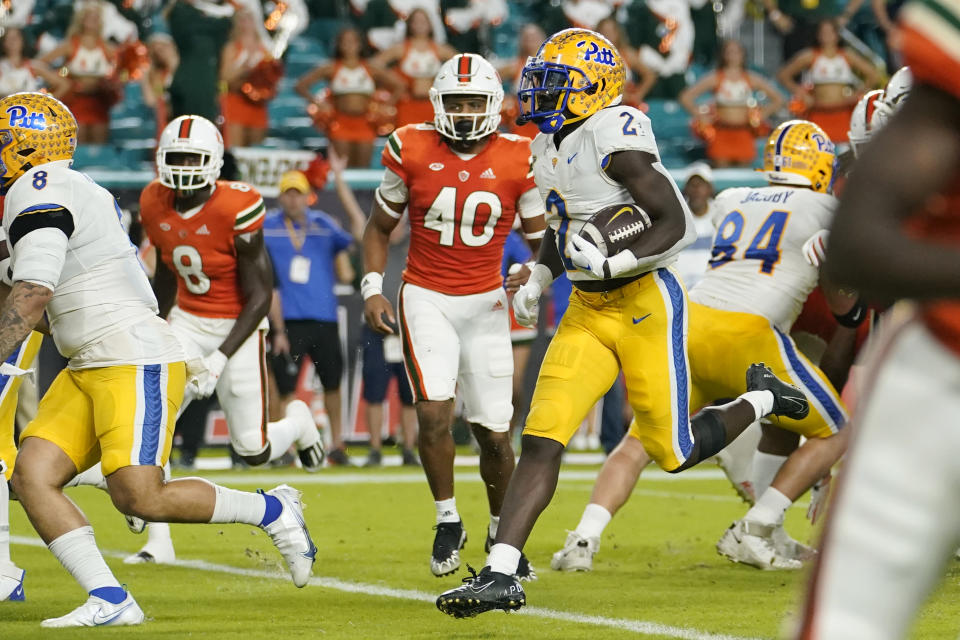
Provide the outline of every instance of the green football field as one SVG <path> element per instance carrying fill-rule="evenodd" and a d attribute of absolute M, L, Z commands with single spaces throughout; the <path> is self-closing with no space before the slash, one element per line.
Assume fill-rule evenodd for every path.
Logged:
<path fill-rule="evenodd" d="M 13 559 L 27 571 L 25 603 L 0 603 L 0 639 L 106 636 L 156 638 L 464 638 L 658 638 L 709 639 L 776 638 L 798 604 L 805 577 L 797 573 L 764 572 L 732 564 L 715 553 L 714 545 L 726 526 L 746 510 L 715 467 L 705 466 L 678 476 L 648 470 L 629 504 L 608 528 L 592 573 L 562 574 L 549 570 L 549 558 L 576 524 L 588 497 L 597 467 L 564 467 L 556 497 L 540 520 L 526 549 L 541 578 L 525 585 L 529 606 L 521 614 L 488 613 L 474 619 L 455 620 L 437 612 L 433 600 L 440 591 L 458 584 L 465 571 L 437 580 L 428 569 L 435 509 L 420 470 L 331 469 L 311 476 L 294 469 L 200 474 L 214 481 L 240 489 L 269 488 L 284 481 L 303 490 L 308 524 L 319 549 L 311 585 L 295 589 L 265 533 L 244 525 L 173 525 L 179 561 L 171 566 L 124 566 L 122 557 L 139 549 L 144 539 L 130 533 L 104 493 L 88 487 L 68 490 L 92 521 L 99 543 L 120 580 L 134 593 L 149 620 L 138 628 L 42 631 L 39 620 L 68 612 L 86 597 L 34 535 L 19 505 L 12 505 Z M 458 468 L 458 504 L 470 537 L 463 552 L 464 562 L 480 568 L 487 513 L 477 470 Z M 954 638 L 960 628 L 958 569 L 954 567 L 926 609 L 914 633 L 915 638 Z M 801 541 L 811 533 L 801 508 L 795 508 L 788 514 L 788 529 Z"/>

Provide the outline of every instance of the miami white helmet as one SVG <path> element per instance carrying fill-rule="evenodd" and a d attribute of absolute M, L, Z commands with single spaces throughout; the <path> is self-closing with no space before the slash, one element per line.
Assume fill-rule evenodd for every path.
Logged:
<path fill-rule="evenodd" d="M 435 78 L 429 94 L 435 113 L 434 124 L 439 133 L 448 138 L 456 140 L 478 140 L 496 131 L 501 119 L 500 112 L 504 94 L 499 74 L 489 62 L 479 55 L 468 53 L 456 55 L 443 64 Z M 452 95 L 476 95 L 486 98 L 486 108 L 482 113 L 447 113 L 443 103 L 443 97 Z"/>
<path fill-rule="evenodd" d="M 883 90 L 878 89 L 865 93 L 855 106 L 851 116 L 848 138 L 852 149 L 855 156 L 859 155 L 860 149 L 871 139 L 873 131 L 872 122 L 877 104 L 883 95 Z"/>
<path fill-rule="evenodd" d="M 913 86 L 913 77 L 909 66 L 903 66 L 893 74 L 887 84 L 882 97 L 878 102 L 873 118 L 872 125 L 875 130 L 882 128 L 886 123 L 902 106 Z"/>
<path fill-rule="evenodd" d="M 203 117 L 192 115 L 185 115 L 177 118 L 168 123 L 161 133 L 156 154 L 156 161 L 160 182 L 165 186 L 179 190 L 193 190 L 214 184 L 219 176 L 223 163 L 224 146 L 222 137 L 215 125 Z M 170 154 L 193 154 L 199 157 L 184 163 L 179 162 L 172 164 Z"/>

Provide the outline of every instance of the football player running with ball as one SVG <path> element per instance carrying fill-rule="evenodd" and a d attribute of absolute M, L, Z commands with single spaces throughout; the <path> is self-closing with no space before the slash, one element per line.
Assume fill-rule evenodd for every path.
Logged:
<path fill-rule="evenodd" d="M 182 116 L 169 123 L 161 134 L 156 155 L 159 178 L 147 185 L 140 197 L 140 213 L 145 232 L 158 252 L 157 269 L 154 285 L 161 316 L 166 318 L 183 345 L 188 361 L 201 361 L 208 372 L 196 393 L 189 386 L 184 398 L 184 408 L 195 397 L 206 397 L 215 392 L 225 415 L 234 450 L 251 466 L 260 466 L 283 455 L 294 444 L 304 468 L 312 472 L 321 466 L 323 458 L 321 438 L 308 405 L 299 400 L 289 403 L 283 420 L 267 423 L 265 340 L 273 277 L 261 230 L 265 208 L 260 194 L 247 183 L 217 180 L 223 161 L 223 141 L 214 124 L 199 116 Z M 168 524 L 159 521 L 148 525 L 148 541 L 140 552 L 128 558 L 128 562 L 172 562 L 175 558 Z"/>
<path fill-rule="evenodd" d="M 112 502 L 122 512 L 150 521 L 212 523 L 240 522 L 264 528 L 283 555 L 298 587 L 307 584 L 316 551 L 304 524 L 298 492 L 284 485 L 262 494 L 227 489 L 195 477 L 165 482 L 162 467 L 167 461 L 187 378 L 183 347 L 167 323 L 157 315 L 157 301 L 119 218 L 119 207 L 110 193 L 71 167 L 78 125 L 67 107 L 47 94 L 19 93 L 0 99 L 0 188 L 5 191 L 3 225 L 11 252 L 12 289 L 0 309 L 0 361 L 9 357 L 46 313 L 57 350 L 69 360 L 40 402 L 37 415 L 23 433 L 11 484 L 34 528 L 60 562 L 90 596 L 85 603 L 64 616 L 43 621 L 44 628 L 140 624 L 145 615 L 131 594 L 119 583 L 103 559 L 85 516 L 61 489 L 75 475 L 101 461 Z"/>
<path fill-rule="evenodd" d="M 726 189 L 716 197 L 717 228 L 708 269 L 691 293 L 689 348 L 692 376 L 692 409 L 722 398 L 733 397 L 743 391 L 743 369 L 756 360 L 766 362 L 775 374 L 795 383 L 810 399 L 811 411 L 799 421 L 785 416 L 770 422 L 806 437 L 805 443 L 789 456 L 779 471 L 753 475 L 757 500 L 746 516 L 728 529 L 718 544 L 718 551 L 730 559 L 764 569 L 799 569 L 813 551 L 791 539 L 782 527 L 786 509 L 829 470 L 846 449 L 846 414 L 838 393 L 821 371 L 800 353 L 789 333 L 806 299 L 817 284 L 820 270 L 805 259 L 802 248 L 808 238 L 830 226 L 837 200 L 827 193 L 833 174 L 834 146 L 819 126 L 807 121 L 794 120 L 781 124 L 768 138 L 763 167 L 770 185 L 766 187 Z M 604 527 L 629 498 L 639 475 L 651 458 L 644 452 L 636 422 L 605 462 L 579 525 L 569 534 L 563 549 L 555 553 L 550 567 L 559 570 L 590 570 Z M 837 320 L 852 327 L 866 316 L 862 305 L 854 304 Z M 839 295 L 836 305 L 853 303 Z"/>
<path fill-rule="evenodd" d="M 803 417 L 809 409 L 803 393 L 775 378 L 763 365 L 752 365 L 747 373 L 747 392 L 732 402 L 689 416 L 690 373 L 686 350 L 688 307 L 686 292 L 670 266 L 677 252 L 695 239 L 692 216 L 673 180 L 662 166 L 648 118 L 635 108 L 620 106 L 626 69 L 618 52 L 605 38 L 589 30 L 567 29 L 551 36 L 524 68 L 519 93 L 523 117 L 535 121 L 542 132 L 532 143 L 535 180 L 548 209 L 548 230 L 531 277 L 514 297 L 514 309 L 519 322 L 533 323 L 540 294 L 565 268 L 575 287 L 570 304 L 544 357 L 523 435 L 522 454 L 506 494 L 498 534 L 482 571 L 461 587 L 443 593 L 437 600 L 439 610 L 458 618 L 496 609 L 513 610 L 525 605 L 525 593 L 513 576 L 523 547 L 537 518 L 555 492 L 563 449 L 593 404 L 608 390 L 622 367 L 638 436 L 646 451 L 665 470 L 677 473 L 715 455 L 754 421 L 769 414 Z M 592 215 L 612 205 L 623 205 L 635 219 L 649 222 L 630 247 L 608 257 L 579 234 Z"/>
<path fill-rule="evenodd" d="M 390 136 L 383 153 L 384 175 L 363 239 L 366 274 L 362 283 L 366 323 L 377 332 L 401 334 L 406 369 L 414 392 L 419 423 L 419 452 L 436 507 L 437 521 L 430 567 L 435 577 L 457 572 L 467 535 L 454 498 L 454 442 L 450 432 L 457 389 L 463 397 L 465 416 L 480 447 L 480 472 L 487 490 L 490 514 L 486 537 L 488 548 L 497 532 L 503 497 L 515 463 L 508 429 L 512 415 L 512 376 L 514 372 L 506 295 L 501 269 L 504 243 L 518 214 L 526 240 L 536 252 L 544 232 L 544 209 L 530 170 L 530 140 L 497 132 L 503 95 L 499 75 L 486 59 L 474 54 L 460 54 L 447 61 L 439 70 L 430 93 L 435 113 L 434 124 L 405 125 Z M 406 209 L 410 220 L 410 245 L 396 316 L 391 303 L 381 293 L 390 235 Z M 524 558 L 512 570 L 525 580 L 536 576 Z"/>

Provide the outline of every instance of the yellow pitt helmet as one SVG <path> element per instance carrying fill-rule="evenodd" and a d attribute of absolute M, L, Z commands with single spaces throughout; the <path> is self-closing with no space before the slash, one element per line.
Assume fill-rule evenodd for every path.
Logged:
<path fill-rule="evenodd" d="M 518 97 L 520 105 L 520 121 L 534 121 L 543 133 L 553 133 L 565 125 L 585 119 L 606 107 L 621 102 L 625 80 L 625 66 L 619 53 L 609 41 L 599 34 L 589 30 L 572 28 L 557 32 L 542 44 L 536 56 L 529 57 L 522 73 Z"/>
<path fill-rule="evenodd" d="M 75 118 L 65 105 L 49 94 L 34 92 L 21 92 L 0 99 L 0 191 L 4 192 L 29 169 L 49 162 L 72 159 L 76 147 L 77 125 Z"/>
<path fill-rule="evenodd" d="M 763 170 L 770 183 L 809 187 L 816 192 L 828 193 L 832 184 L 835 155 L 834 145 L 824 131 L 816 124 L 803 120 L 792 120 L 780 124 L 772 133 L 765 144 Z"/>

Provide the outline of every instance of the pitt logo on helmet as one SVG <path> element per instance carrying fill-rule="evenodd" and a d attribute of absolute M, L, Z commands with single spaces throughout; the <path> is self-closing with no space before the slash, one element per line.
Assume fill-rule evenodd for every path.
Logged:
<path fill-rule="evenodd" d="M 43 113 L 39 112 L 28 112 L 26 108 L 21 105 L 15 105 L 8 108 L 6 111 L 9 118 L 10 127 L 19 127 L 38 130 L 42 131 L 46 128 L 45 117 Z"/>
<path fill-rule="evenodd" d="M 814 123 L 803 120 L 791 120 L 781 124 L 772 132 L 765 146 L 763 171 L 770 183 L 806 187 L 820 193 L 828 193 L 832 184 L 835 155 L 834 146 L 824 131 Z"/>
<path fill-rule="evenodd" d="M 554 34 L 542 44 L 536 56 L 528 58 L 522 73 L 518 95 L 520 115 L 518 122 L 534 121 L 542 133 L 553 133 L 565 125 L 585 119 L 608 106 L 621 102 L 626 73 L 622 58 L 613 45 L 601 35 L 585 29 L 567 29 Z"/>
<path fill-rule="evenodd" d="M 34 167 L 51 162 L 72 159 L 76 145 L 77 125 L 73 115 L 65 105 L 47 93 L 25 92 L 10 95 L 0 99 L 0 192 L 5 192 L 15 180 Z"/>

